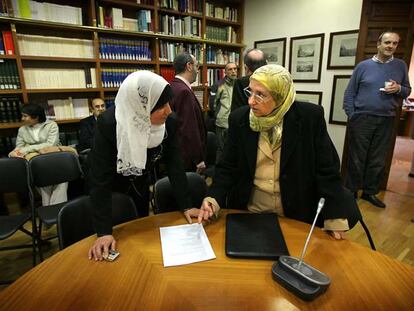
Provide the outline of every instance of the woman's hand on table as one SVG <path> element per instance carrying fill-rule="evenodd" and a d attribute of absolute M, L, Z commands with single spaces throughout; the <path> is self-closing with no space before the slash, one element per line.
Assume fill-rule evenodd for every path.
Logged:
<path fill-rule="evenodd" d="M 201 209 L 195 208 L 192 208 L 185 210 L 183 213 L 188 223 L 191 224 L 192 222 L 192 218 L 197 218 L 199 214 L 200 210 Z"/>
<path fill-rule="evenodd" d="M 204 221 L 208 221 L 212 219 L 217 217 L 217 212 L 213 204 L 205 199 L 202 204 L 201 208 L 199 210 L 198 219 L 198 223 L 202 223 Z"/>
<path fill-rule="evenodd" d="M 116 241 L 112 235 L 103 235 L 105 236 L 98 237 L 95 241 L 93 245 L 89 250 L 88 254 L 88 258 L 91 260 L 93 259 L 96 261 L 101 261 L 106 258 L 107 258 L 109 254 L 109 250 L 116 250 Z"/>
<path fill-rule="evenodd" d="M 341 240 L 345 238 L 345 231 L 330 231 L 328 232 L 334 239 L 338 240 Z"/>

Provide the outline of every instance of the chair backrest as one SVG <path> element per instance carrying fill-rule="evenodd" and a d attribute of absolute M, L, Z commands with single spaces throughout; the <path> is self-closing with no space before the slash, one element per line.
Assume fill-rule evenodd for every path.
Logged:
<path fill-rule="evenodd" d="M 61 250 L 95 233 L 93 223 L 93 210 L 89 196 L 81 196 L 66 203 L 58 214 L 57 228 L 59 240 L 59 246 Z M 131 197 L 121 193 L 112 193 L 112 222 L 113 226 L 138 218 L 138 215 L 136 207 Z"/>
<path fill-rule="evenodd" d="M 29 184 L 30 186 L 29 172 L 28 163 L 25 159 L 19 158 L 0 158 L 0 192 L 28 192 L 30 189 Z"/>
<path fill-rule="evenodd" d="M 155 182 L 154 189 L 155 208 L 154 212 L 155 214 L 160 213 L 179 210 L 179 208 L 174 196 L 174 189 L 172 189 L 170 182 L 167 176 Z M 187 172 L 186 174 L 191 198 L 192 206 L 195 207 L 200 207 L 203 199 L 204 199 L 207 190 L 207 186 L 206 182 L 203 177 L 196 173 L 192 172 Z"/>
<path fill-rule="evenodd" d="M 215 133 L 210 131 L 208 132 L 207 133 L 206 152 L 206 161 L 205 161 L 207 166 L 211 165 L 215 165 L 216 160 L 217 146 L 217 138 Z"/>
<path fill-rule="evenodd" d="M 70 152 L 55 152 L 51 153 L 43 154 L 33 157 L 29 162 L 31 175 L 33 186 L 42 187 L 73 181 L 79 179 L 82 175 L 82 171 L 77 156 Z"/>

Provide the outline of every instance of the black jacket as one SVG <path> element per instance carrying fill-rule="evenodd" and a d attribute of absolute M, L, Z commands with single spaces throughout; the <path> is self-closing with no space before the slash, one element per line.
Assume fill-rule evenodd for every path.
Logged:
<path fill-rule="evenodd" d="M 112 220 L 111 191 L 116 187 L 118 189 L 127 189 L 130 183 L 129 178 L 116 173 L 117 152 L 116 131 L 115 106 L 112 106 L 99 116 L 97 126 L 96 125 L 93 147 L 88 156 L 88 163 L 90 168 L 88 176 L 91 188 L 90 193 L 94 210 L 94 224 L 97 235 L 112 234 Z M 172 185 L 177 202 L 180 209 L 190 208 L 191 204 L 186 177 L 176 139 L 177 120 L 173 113 L 167 120 L 166 125 L 166 130 L 167 134 L 162 143 L 162 158 L 166 166 L 168 176 Z M 139 182 L 144 182 L 147 180 L 143 178 Z"/>
<path fill-rule="evenodd" d="M 88 116 L 90 117 L 85 118 L 80 121 L 80 125 L 79 144 L 77 148 L 79 152 L 85 149 L 91 148 L 93 140 L 96 123 L 96 120 L 94 115 Z"/>
<path fill-rule="evenodd" d="M 324 197 L 326 201 L 317 225 L 322 226 L 325 219 L 347 218 L 351 229 L 361 217 L 356 202 L 351 193 L 343 188 L 339 173 L 339 158 L 327 132 L 323 109 L 319 106 L 306 103 L 294 102 L 284 118 L 279 180 L 284 216 L 308 223 L 312 223 L 320 197 Z M 251 195 L 256 166 L 259 133 L 251 130 L 249 124 L 249 107 L 243 107 L 231 113 L 229 123 L 228 139 L 222 160 L 216 165 L 214 182 L 209 191 L 209 195 L 215 198 L 221 207 L 237 209 L 246 209 Z"/>
<path fill-rule="evenodd" d="M 231 111 L 233 111 L 238 108 L 243 106 L 248 105 L 248 99 L 244 93 L 244 88 L 246 88 L 249 84 L 250 75 L 246 76 L 244 76 L 235 80 L 233 88 Z"/>

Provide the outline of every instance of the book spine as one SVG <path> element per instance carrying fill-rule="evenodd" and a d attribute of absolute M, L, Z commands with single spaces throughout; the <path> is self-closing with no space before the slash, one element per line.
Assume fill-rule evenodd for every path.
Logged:
<path fill-rule="evenodd" d="M 15 50 L 11 31 L 2 31 L 3 42 L 6 56 L 7 55 L 13 55 L 15 54 Z"/>

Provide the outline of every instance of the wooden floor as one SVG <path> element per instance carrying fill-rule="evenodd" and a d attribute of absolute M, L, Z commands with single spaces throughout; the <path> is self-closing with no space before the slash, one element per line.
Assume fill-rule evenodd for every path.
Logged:
<path fill-rule="evenodd" d="M 414 178 L 407 177 L 411 166 L 412 153 L 414 152 L 414 140 L 399 137 L 397 140 L 387 191 L 382 192 L 379 196 L 388 206 L 384 209 L 376 208 L 365 201 L 360 199 L 358 203 L 366 223 L 370 231 L 378 251 L 396 259 L 414 266 L 414 223 L 410 220 L 414 218 Z M 31 269 L 31 249 L 6 251 L 0 253 L 0 281 L 14 279 Z M 363 245 L 370 246 L 360 223 L 354 229 L 347 233 L 347 238 Z M 12 243 L 24 241 L 30 242 L 30 239 L 20 233 L 16 233 L 13 238 L 0 242 L 0 247 Z M 58 251 L 58 247 L 57 240 L 53 240 L 50 245 L 45 246 L 45 256 L 46 258 Z M 47 235 L 51 235 L 56 234 L 56 229 L 53 227 L 43 233 Z M 0 290 L 5 287 L 0 286 Z"/>

